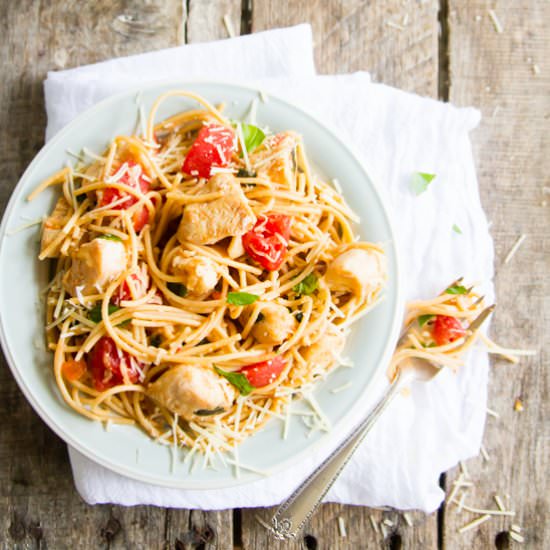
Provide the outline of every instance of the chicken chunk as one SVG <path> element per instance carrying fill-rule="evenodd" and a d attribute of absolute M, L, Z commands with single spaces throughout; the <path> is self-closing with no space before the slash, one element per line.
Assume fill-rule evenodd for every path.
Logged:
<path fill-rule="evenodd" d="M 175 275 L 180 276 L 189 294 L 196 297 L 204 296 L 214 289 L 220 277 L 220 271 L 224 268 L 208 257 L 200 256 L 193 252 L 185 250 L 179 246 L 180 250 L 174 256 L 171 263 L 172 271 Z"/>
<path fill-rule="evenodd" d="M 196 244 L 212 244 L 224 238 L 243 235 L 255 225 L 256 218 L 237 180 L 230 174 L 217 174 L 211 178 L 204 188 L 204 193 L 211 193 L 222 192 L 223 196 L 217 199 L 200 203 L 193 203 L 185 206 L 182 219 L 177 233 L 177 237 L 181 243 L 186 241 Z"/>
<path fill-rule="evenodd" d="M 294 317 L 285 306 L 270 303 L 263 306 L 260 315 L 260 320 L 255 323 L 251 331 L 252 336 L 261 344 L 267 344 L 276 345 L 280 344 L 288 338 L 296 328 L 297 323 Z"/>
<path fill-rule="evenodd" d="M 181 365 L 172 368 L 167 371 L 148 387 L 147 395 L 171 411 L 188 420 L 203 418 L 208 415 L 208 411 L 214 411 L 220 409 L 228 409 L 232 404 L 235 397 L 235 391 L 229 382 L 209 368 L 202 367 L 197 365 Z"/>
<path fill-rule="evenodd" d="M 328 266 L 325 276 L 326 281 L 331 290 L 350 292 L 362 299 L 369 293 L 379 290 L 385 283 L 387 270 L 386 257 L 380 252 L 373 249 L 367 250 L 360 248 L 352 248 L 337 256 Z"/>
<path fill-rule="evenodd" d="M 63 196 L 58 199 L 58 200 L 52 213 L 43 223 L 41 241 L 41 253 L 53 242 L 69 219 L 71 215 L 71 207 Z M 46 257 L 52 258 L 59 256 L 59 247 L 54 247 L 54 249 L 50 251 Z"/>
<path fill-rule="evenodd" d="M 317 367 L 322 369 L 330 367 L 335 361 L 343 349 L 345 341 L 344 335 L 336 329 L 330 327 L 321 338 L 311 345 L 300 349 L 301 355 L 311 368 Z"/>
<path fill-rule="evenodd" d="M 292 132 L 283 132 L 275 135 L 268 139 L 266 143 L 267 147 L 259 149 L 258 151 L 249 156 L 252 166 L 258 165 L 258 176 L 266 175 L 270 180 L 274 182 L 288 185 L 290 181 L 294 178 L 294 162 L 293 155 L 297 142 L 298 138 L 296 134 Z"/>
<path fill-rule="evenodd" d="M 71 295 L 76 296 L 80 293 L 85 295 L 103 291 L 107 285 L 124 272 L 127 266 L 127 256 L 125 246 L 120 242 L 101 238 L 97 238 L 81 246 L 73 257 L 72 265 L 65 275 L 63 281 L 65 288 Z"/>

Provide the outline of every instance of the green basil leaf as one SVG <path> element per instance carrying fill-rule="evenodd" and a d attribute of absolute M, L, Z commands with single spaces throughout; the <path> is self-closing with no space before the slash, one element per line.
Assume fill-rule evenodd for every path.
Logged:
<path fill-rule="evenodd" d="M 454 224 L 453 223 L 452 229 L 455 233 L 460 234 L 462 234 L 462 230 L 461 229 L 458 225 Z"/>
<path fill-rule="evenodd" d="M 263 142 L 265 138 L 265 134 L 260 128 L 256 126 L 251 124 L 241 123 L 241 125 L 244 142 L 247 152 L 252 152 Z"/>
<path fill-rule="evenodd" d="M 194 411 L 193 415 L 194 414 L 198 416 L 210 416 L 220 414 L 226 411 L 223 407 L 217 407 L 217 408 L 209 410 L 210 409 L 201 409 Z"/>
<path fill-rule="evenodd" d="M 216 366 L 214 366 L 215 372 L 227 379 L 230 383 L 238 389 L 241 395 L 245 396 L 249 394 L 253 391 L 254 387 L 250 383 L 247 378 L 243 373 L 233 372 L 228 372 L 224 371 Z"/>
<path fill-rule="evenodd" d="M 122 239 L 119 237 L 115 235 L 111 234 L 102 234 L 97 237 L 98 238 L 108 240 L 116 241 L 118 242 L 122 242 Z"/>
<path fill-rule="evenodd" d="M 301 281 L 297 284 L 293 286 L 292 290 L 299 295 L 310 295 L 316 290 L 318 285 L 318 281 L 317 277 L 314 273 L 310 273 Z"/>
<path fill-rule="evenodd" d="M 101 302 L 92 308 L 89 312 L 89 317 L 94 323 L 98 323 L 102 321 Z M 109 316 L 121 308 L 115 305 L 109 304 L 108 309 Z"/>
<path fill-rule="evenodd" d="M 151 340 L 151 344 L 152 346 L 157 348 L 160 347 L 160 346 L 162 342 L 162 338 L 160 335 L 156 334 L 157 335 L 152 336 Z"/>
<path fill-rule="evenodd" d="M 435 177 L 435 174 L 424 173 L 422 172 L 414 172 L 410 183 L 410 187 L 413 193 L 418 196 L 419 195 L 427 190 L 428 186 Z"/>
<path fill-rule="evenodd" d="M 254 294 L 243 292 L 229 292 L 227 296 L 227 303 L 234 305 L 240 306 L 249 305 L 255 302 L 259 299 L 259 296 Z"/>
<path fill-rule="evenodd" d="M 238 170 L 237 175 L 238 178 L 255 178 L 257 175 L 256 171 L 250 171 L 242 168 Z"/>
<path fill-rule="evenodd" d="M 435 315 L 431 314 L 427 314 L 425 315 L 420 315 L 417 319 L 419 326 L 422 327 L 429 321 L 435 317 Z"/>
<path fill-rule="evenodd" d="M 450 287 L 445 290 L 445 293 L 455 295 L 460 295 L 467 294 L 468 290 L 467 288 L 461 285 L 455 285 Z"/>
<path fill-rule="evenodd" d="M 103 320 L 102 315 L 101 308 L 101 304 L 98 304 L 92 308 L 89 312 L 89 317 L 94 323 L 98 323 Z M 120 307 L 112 304 L 108 304 L 108 312 L 109 316 L 121 309 Z M 116 326 L 126 326 L 132 321 L 129 319 L 122 322 Z"/>
<path fill-rule="evenodd" d="M 168 289 L 175 294 L 183 298 L 187 295 L 188 290 L 186 286 L 180 283 L 168 283 L 167 286 Z"/>

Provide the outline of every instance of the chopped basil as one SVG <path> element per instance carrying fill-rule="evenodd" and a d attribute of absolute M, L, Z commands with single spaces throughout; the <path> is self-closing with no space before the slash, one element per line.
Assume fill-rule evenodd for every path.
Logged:
<path fill-rule="evenodd" d="M 89 312 L 89 317 L 94 323 L 98 323 L 103 320 L 102 315 L 101 308 L 101 304 L 98 304 L 92 308 Z M 120 307 L 109 303 L 108 308 L 108 312 L 109 316 L 121 309 Z M 129 324 L 131 320 L 129 319 L 122 322 L 116 326 L 125 326 Z"/>
<path fill-rule="evenodd" d="M 238 170 L 237 175 L 238 178 L 255 178 L 257 175 L 256 171 L 250 171 L 242 168 Z"/>
<path fill-rule="evenodd" d="M 98 304 L 92 308 L 89 312 L 89 317 L 94 323 L 98 323 L 102 321 L 102 317 L 101 304 Z M 109 304 L 108 309 L 109 316 L 121 308 L 115 305 Z"/>
<path fill-rule="evenodd" d="M 460 295 L 467 294 L 468 290 L 467 288 L 461 285 L 455 285 L 450 287 L 445 290 L 445 293 L 455 295 Z"/>
<path fill-rule="evenodd" d="M 300 310 L 295 316 L 296 320 L 299 322 L 301 322 L 303 319 L 303 314 Z"/>
<path fill-rule="evenodd" d="M 180 283 L 168 283 L 167 286 L 170 291 L 175 294 L 183 298 L 187 295 L 188 290 L 186 286 Z"/>
<path fill-rule="evenodd" d="M 265 316 L 260 312 L 257 317 L 255 322 L 260 322 L 264 320 Z"/>
<path fill-rule="evenodd" d="M 220 414 L 226 411 L 223 407 L 217 407 L 217 408 L 209 410 L 210 409 L 201 409 L 194 411 L 194 414 L 198 416 L 210 416 Z"/>
<path fill-rule="evenodd" d="M 108 240 L 116 241 L 118 242 L 122 242 L 122 239 L 119 237 L 115 235 L 111 234 L 102 234 L 97 237 L 98 238 Z"/>
<path fill-rule="evenodd" d="M 254 388 L 253 387 L 248 380 L 248 379 L 244 374 L 236 372 L 230 372 L 224 371 L 216 366 L 214 366 L 215 372 L 224 377 L 234 386 L 238 389 L 241 395 L 245 396 L 251 393 Z"/>
<path fill-rule="evenodd" d="M 428 186 L 435 177 L 435 174 L 432 174 L 420 172 L 414 172 L 410 183 L 410 187 L 413 193 L 418 196 L 419 195 L 427 190 Z"/>
<path fill-rule="evenodd" d="M 227 296 L 227 303 L 234 305 L 240 306 L 249 305 L 255 302 L 259 299 L 259 296 L 254 294 L 243 292 L 229 292 Z"/>
<path fill-rule="evenodd" d="M 452 229 L 455 233 L 460 234 L 462 234 L 462 230 L 461 229 L 458 225 L 454 224 L 453 223 Z"/>
<path fill-rule="evenodd" d="M 265 139 L 265 134 L 260 128 L 256 126 L 251 124 L 241 123 L 241 125 L 244 142 L 247 152 L 251 152 L 257 148 Z"/>
<path fill-rule="evenodd" d="M 152 346 L 157 348 L 160 347 L 160 346 L 162 342 L 162 338 L 160 335 L 156 334 L 151 338 L 151 344 Z"/>
<path fill-rule="evenodd" d="M 431 314 L 427 314 L 425 315 L 421 315 L 417 318 L 419 326 L 422 327 L 429 321 L 435 317 L 435 315 Z"/>
<path fill-rule="evenodd" d="M 433 342 L 432 342 L 428 344 L 423 344 L 421 345 L 425 348 L 430 348 L 437 347 L 437 345 Z"/>
<path fill-rule="evenodd" d="M 313 293 L 317 288 L 318 284 L 318 280 L 315 274 L 311 273 L 301 281 L 297 284 L 293 286 L 292 290 L 299 295 L 309 295 Z"/>

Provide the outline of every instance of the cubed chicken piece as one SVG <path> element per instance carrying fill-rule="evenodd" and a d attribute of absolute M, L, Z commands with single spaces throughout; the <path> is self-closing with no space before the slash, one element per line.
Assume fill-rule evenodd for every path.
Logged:
<path fill-rule="evenodd" d="M 252 336 L 261 344 L 278 345 L 285 341 L 293 332 L 297 328 L 297 323 L 294 317 L 285 306 L 271 303 L 263 306 L 260 313 L 260 320 L 256 321 L 251 331 Z"/>
<path fill-rule="evenodd" d="M 298 136 L 293 132 L 282 132 L 270 137 L 266 142 L 266 147 L 261 148 L 250 156 L 250 161 L 253 167 L 257 166 L 257 172 L 258 176 L 266 175 L 272 182 L 288 185 L 295 176 L 295 171 L 293 155 L 297 142 Z"/>
<path fill-rule="evenodd" d="M 211 178 L 204 188 L 204 193 L 210 193 L 223 192 L 223 197 L 202 203 L 193 203 L 185 206 L 182 219 L 177 233 L 177 237 L 181 243 L 186 241 L 196 244 L 212 244 L 224 238 L 243 235 L 253 227 L 256 221 L 256 217 L 251 209 L 238 181 L 230 174 L 217 174 Z"/>
<path fill-rule="evenodd" d="M 380 289 L 385 284 L 387 271 L 386 258 L 383 253 L 373 249 L 352 248 L 337 256 L 328 266 L 325 276 L 326 282 L 331 290 L 338 291 L 350 292 L 362 299 L 367 295 Z"/>
<path fill-rule="evenodd" d="M 203 418 L 229 408 L 235 398 L 235 391 L 229 382 L 209 368 L 196 365 L 181 365 L 169 369 L 147 388 L 147 395 L 171 411 L 188 420 L 194 420 Z"/>
<path fill-rule="evenodd" d="M 329 326 L 329 329 L 316 342 L 309 346 L 300 349 L 301 355 L 308 364 L 309 368 L 316 368 L 324 369 L 332 366 L 343 349 L 345 342 L 345 338 L 343 334 L 336 329 Z"/>
<path fill-rule="evenodd" d="M 171 264 L 173 273 L 181 278 L 183 283 L 187 289 L 188 294 L 195 297 L 205 296 L 214 289 L 220 277 L 220 271 L 224 268 L 208 257 L 200 256 L 193 252 L 185 250 L 179 246 L 180 250 L 174 256 Z"/>
<path fill-rule="evenodd" d="M 58 200 L 52 213 L 43 223 L 41 241 L 41 253 L 52 243 L 59 234 L 61 230 L 70 218 L 72 209 L 66 200 L 62 195 Z M 59 256 L 59 247 L 57 246 L 48 253 L 46 257 L 52 258 Z"/>
<path fill-rule="evenodd" d="M 72 260 L 72 265 L 65 275 L 63 281 L 65 288 L 71 295 L 76 296 L 80 293 L 86 295 L 104 291 L 107 285 L 122 274 L 127 269 L 127 256 L 125 246 L 120 242 L 101 238 L 97 238 L 81 246 L 75 254 Z"/>

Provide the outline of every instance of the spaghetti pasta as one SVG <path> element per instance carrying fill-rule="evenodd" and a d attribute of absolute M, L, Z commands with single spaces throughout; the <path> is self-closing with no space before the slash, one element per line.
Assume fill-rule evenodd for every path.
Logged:
<path fill-rule="evenodd" d="M 52 258 L 56 269 L 46 295 L 48 348 L 54 351 L 54 376 L 64 400 L 77 412 L 93 420 L 136 425 L 163 444 L 186 447 L 206 454 L 230 449 L 261 428 L 270 417 L 287 419 L 291 397 L 329 372 L 338 362 L 350 324 L 370 310 L 379 297 L 386 279 L 385 257 L 381 246 L 356 240 L 351 223 L 358 220 L 335 188 L 313 173 L 301 137 L 291 131 L 271 135 L 250 124 L 232 122 L 205 99 L 187 91 L 172 91 L 158 98 L 149 114 L 144 135 L 117 136 L 103 154 L 52 175 L 31 195 L 58 183 L 63 191 L 51 215 L 44 221 L 40 259 Z M 185 111 L 158 123 L 154 118 L 162 101 L 175 96 L 189 97 L 204 108 Z"/>

